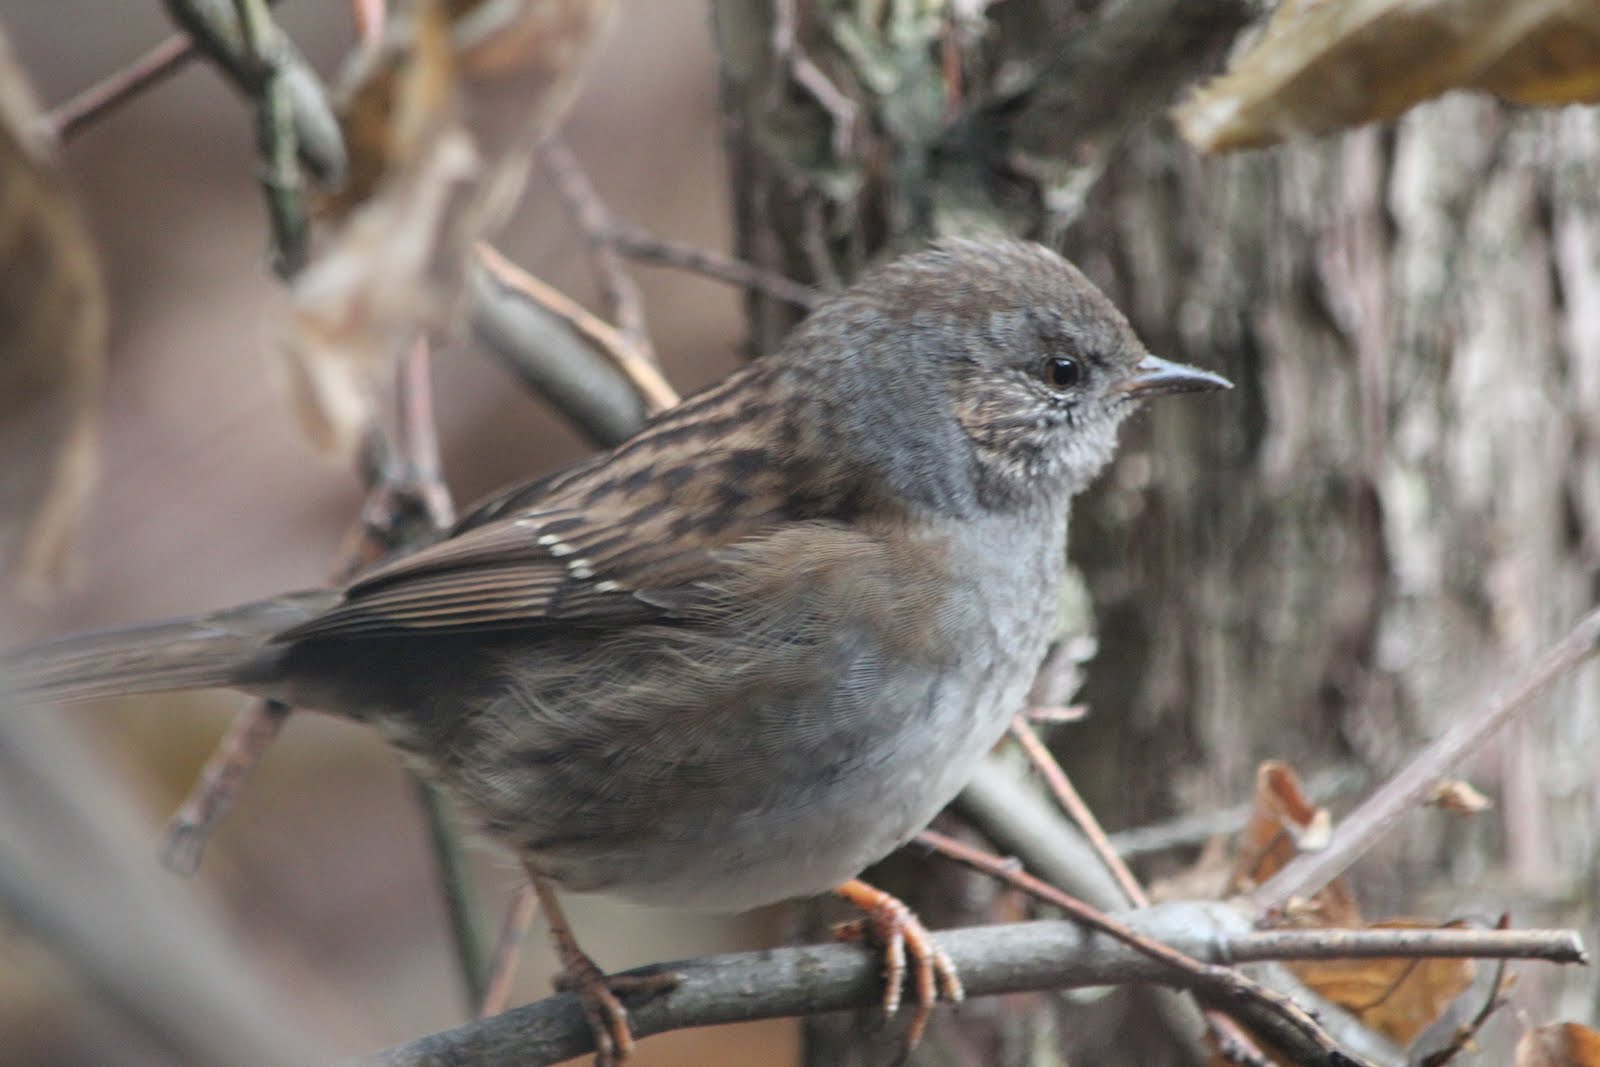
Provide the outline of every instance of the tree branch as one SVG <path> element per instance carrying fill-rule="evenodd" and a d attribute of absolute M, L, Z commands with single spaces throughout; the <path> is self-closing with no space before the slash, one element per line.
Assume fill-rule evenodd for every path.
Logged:
<path fill-rule="evenodd" d="M 1337 877 L 1387 833 L 1394 823 L 1421 804 L 1448 770 L 1521 712 L 1548 687 L 1600 652 L 1600 608 L 1583 617 L 1572 630 L 1512 683 L 1476 712 L 1453 717 L 1457 725 L 1432 743 L 1338 824 L 1326 848 L 1298 856 L 1247 897 L 1253 906 L 1263 911 L 1278 908 L 1292 897 L 1307 896 Z"/>
<path fill-rule="evenodd" d="M 679 978 L 676 988 L 629 1007 L 635 1031 L 640 1037 L 676 1029 L 842 1010 L 873 1010 L 881 1000 L 880 964 L 873 954 L 850 944 L 826 944 L 678 961 L 626 973 L 641 976 L 670 972 Z M 969 997 L 1111 984 L 1171 983 L 1173 972 L 1125 946 L 1066 921 L 1050 920 L 940 931 L 939 942 L 958 966 Z M 576 995 L 565 992 L 508 1012 L 385 1050 L 361 1061 L 369 1067 L 437 1067 L 470 1063 L 478 1067 L 532 1067 L 555 1063 L 593 1051 L 592 1039 Z M 1123 922 L 1187 954 L 1213 961 L 1238 963 L 1283 958 L 1281 934 L 1248 934 L 1244 917 L 1224 906 L 1179 904 L 1118 916 Z M 1584 959 L 1576 934 L 1564 931 L 1516 932 L 1444 930 L 1428 932 L 1429 955 L 1502 955 L 1571 963 Z M 1370 955 L 1409 955 L 1407 941 L 1418 931 L 1340 932 L 1347 951 Z"/>
<path fill-rule="evenodd" d="M 45 114 L 44 121 L 59 140 L 66 140 L 123 103 L 180 70 L 197 53 L 193 41 L 182 35 L 173 35 L 127 65 L 78 93 Z"/>
<path fill-rule="evenodd" d="M 341 183 L 349 161 L 342 135 L 321 81 L 287 35 L 275 30 L 260 45 L 280 81 L 294 129 L 294 138 L 301 160 L 313 175 L 328 185 Z M 166 0 L 167 11 L 194 43 L 240 91 L 253 98 L 261 97 L 263 73 L 251 57 L 251 52 L 230 0 Z"/>

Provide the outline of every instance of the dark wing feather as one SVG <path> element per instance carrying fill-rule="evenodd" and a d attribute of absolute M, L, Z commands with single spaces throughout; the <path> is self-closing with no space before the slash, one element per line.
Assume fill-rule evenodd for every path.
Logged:
<path fill-rule="evenodd" d="M 279 635 L 278 641 L 385 636 L 417 631 L 474 630 L 536 627 L 548 623 L 611 625 L 662 617 L 663 610 L 634 596 L 634 590 L 667 574 L 653 575 L 660 558 L 626 560 L 613 555 L 587 554 L 584 546 L 617 531 L 613 516 L 587 515 L 584 527 L 565 525 L 569 532 L 558 537 L 540 532 L 545 524 L 564 513 L 555 510 L 495 520 L 375 569 L 349 587 L 341 603 L 316 618 Z M 699 570 L 676 557 L 668 571 Z"/>
<path fill-rule="evenodd" d="M 468 514 L 447 539 L 366 573 L 346 590 L 343 600 L 323 614 L 278 636 L 281 641 L 465 630 L 535 628 L 546 624 L 612 626 L 669 618 L 699 600 L 693 590 L 716 586 L 727 574 L 726 546 L 771 534 L 808 519 L 833 519 L 849 509 L 815 487 L 815 472 L 788 461 L 786 450 L 765 440 L 768 423 L 758 418 L 767 392 L 750 388 L 752 379 L 771 372 L 758 362 L 661 417 L 620 447 L 540 480 L 499 493 Z M 797 495 L 797 478 L 812 489 Z"/>

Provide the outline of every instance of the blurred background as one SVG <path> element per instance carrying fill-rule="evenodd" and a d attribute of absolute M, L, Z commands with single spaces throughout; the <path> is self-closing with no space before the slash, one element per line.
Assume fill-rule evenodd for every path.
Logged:
<path fill-rule="evenodd" d="M 66 144 L 62 165 L 100 243 L 112 304 L 110 373 L 102 426 L 102 478 L 82 547 L 85 579 L 78 591 L 45 606 L 5 599 L 7 641 L 202 610 L 325 581 L 362 496 L 353 471 L 314 452 L 300 434 L 267 351 L 267 320 L 279 292 L 267 263 L 251 118 L 235 94 L 206 63 L 196 63 Z M 309 713 L 294 718 L 209 850 L 195 883 L 225 914 L 228 932 L 268 967 L 287 999 L 330 1026 L 348 1056 L 462 1021 L 461 996 L 418 807 L 394 756 L 371 732 Z M 707 15 L 698 2 L 629 5 L 595 61 L 620 74 L 587 84 L 567 123 L 569 142 L 608 201 L 660 234 L 726 249 L 730 230 Z M 495 362 L 462 342 L 437 353 L 437 401 L 448 478 L 460 504 L 585 455 L 587 445 Z M 153 868 L 161 828 L 244 697 L 214 691 L 71 709 L 60 717 L 126 776 L 143 803 L 143 848 Z M 130 1030 L 20 929 L 0 926 L 0 1064 L 161 1063 Z M 96 81 L 174 32 L 158 5 L 52 4 L 0 3 L 14 50 L 48 108 Z M 668 377 L 685 393 L 720 376 L 740 358 L 738 293 L 691 276 L 644 267 L 637 271 Z M 590 952 L 610 969 L 767 943 L 763 917 L 660 916 L 584 897 L 569 908 Z M 594 296 L 588 254 L 535 168 L 525 205 L 505 227 L 501 249 L 580 300 Z M 644 1046 L 641 1064 L 790 1063 L 792 1022 L 661 1037 Z M 345 5 L 296 3 L 283 7 L 283 25 L 329 78 L 355 41 Z M 522 878 L 519 869 L 482 847 L 472 849 L 496 921 Z M 541 937 L 529 937 L 512 1004 L 546 995 L 556 967 Z"/>
<path fill-rule="evenodd" d="M 1570 101 L 1600 98 L 1600 35 L 1589 0 L 1551 0 L 1549 24 L 1501 17 L 1518 5 L 1319 2 L 1308 44 L 1290 23 L 1265 39 L 1296 79 L 1235 80 L 1173 123 L 1167 106 L 1226 63 L 1247 64 L 1265 6 L 1246 0 L 967 0 L 915 5 L 861 0 L 622 2 L 565 125 L 568 142 L 613 211 L 662 235 L 738 254 L 824 287 L 929 236 L 999 227 L 1062 247 L 1124 309 L 1153 352 L 1225 372 L 1239 387 L 1225 401 L 1133 421 L 1116 465 L 1074 512 L 1071 554 L 1086 596 L 1062 611 L 1086 650 L 1087 723 L 1058 728 L 1052 746 L 1112 830 L 1222 810 L 1249 797 L 1261 760 L 1285 758 L 1310 777 L 1381 781 L 1600 599 L 1600 115 Z M 110 367 L 100 428 L 103 472 L 82 540 L 82 583 L 58 600 L 0 599 L 6 642 L 207 609 L 324 581 L 362 499 L 355 476 L 305 444 L 267 349 L 281 288 L 271 278 L 249 107 L 201 61 L 71 138 L 61 164 L 100 248 L 111 299 Z M 41 880 L 114 921 L 163 896 L 259 970 L 256 986 L 217 979 L 215 992 L 254 997 L 261 1029 L 298 1019 L 322 1056 L 355 1054 L 458 1023 L 464 1010 L 421 820 L 407 779 L 375 736 L 310 714 L 295 715 L 187 884 L 156 868 L 160 830 L 243 698 L 204 693 L 69 710 L 46 721 L 79 737 L 107 767 L 93 771 L 58 743 L 18 735 L 0 746 L 0 843 L 31 841 Z M 1600 934 L 1600 681 L 1592 669 L 1565 681 L 1461 770 L 1494 804 L 1475 818 L 1432 809 L 1410 816 L 1352 875 L 1368 919 L 1395 914 L 1569 927 Z M 1154 1065 L 1186 1061 L 1134 991 L 1085 1004 L 1047 995 L 988 999 L 938 1019 L 917 1063 Z M 0 1064 L 160 1064 L 167 1059 L 105 994 L 41 945 L 42 918 L 23 915 L 0 927 Z M 585 441 L 471 342 L 440 349 L 435 374 L 445 463 L 458 503 L 584 455 Z M 46 107 L 67 99 L 173 32 L 158 6 L 0 0 L 0 22 Z M 636 266 L 656 346 L 673 385 L 690 392 L 781 337 L 791 311 L 673 271 Z M 588 950 L 608 969 L 793 939 L 789 914 L 722 920 L 573 900 L 570 915 Z M 876 1064 L 856 1018 L 734 1027 L 648 1039 L 640 1064 Z M 538 170 L 498 246 L 590 307 L 601 306 L 584 246 Z M 1502 1065 L 1526 1025 L 1600 1017 L 1600 987 L 1589 973 L 1526 965 L 1475 1061 Z M 904 858 L 879 873 L 937 925 L 1028 913 L 982 880 Z M 277 13 L 325 77 L 353 45 L 349 5 L 290 2 Z M 48 847 L 74 811 L 74 797 L 126 875 L 88 886 L 84 854 Z M 1376 21 L 1358 35 L 1334 31 L 1353 8 L 1454 11 L 1450 25 Z M 521 881 L 501 857 L 473 851 L 492 916 Z M 529 937 L 513 1004 L 545 995 L 554 961 Z M 1188 872 L 1205 835 L 1140 861 L 1150 880 Z M 1478 1006 L 1464 998 L 1437 1025 L 1444 1034 Z M 99 789 L 123 783 L 135 808 Z M 1199 148 L 1263 146 L 1219 157 Z"/>

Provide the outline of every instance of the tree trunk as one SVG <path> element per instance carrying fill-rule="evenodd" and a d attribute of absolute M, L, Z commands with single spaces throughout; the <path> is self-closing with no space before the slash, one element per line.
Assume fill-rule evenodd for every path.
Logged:
<path fill-rule="evenodd" d="M 1131 0 L 1086 13 L 1065 0 L 1007 0 L 962 23 L 932 12 L 944 6 L 850 0 L 796 0 L 790 26 L 763 5 L 714 0 L 740 254 L 823 285 L 838 284 L 873 260 L 936 235 L 1002 229 L 1061 247 L 1125 310 L 1152 351 L 1226 373 L 1239 388 L 1203 402 L 1165 405 L 1128 429 L 1118 463 L 1074 509 L 1071 555 L 1090 589 L 1099 651 L 1086 670 L 1090 723 L 1060 729 L 1054 746 L 1102 818 L 1114 828 L 1244 800 L 1261 758 L 1285 758 L 1305 772 L 1353 761 L 1381 778 L 1596 601 L 1600 525 L 1600 120 L 1592 110 L 1519 111 L 1460 95 L 1418 109 L 1397 123 L 1304 145 L 1206 161 L 1175 140 L 1161 112 L 1177 88 L 1208 68 L 1250 12 L 1244 5 Z M 1471 821 L 1421 812 L 1357 874 L 1367 915 L 1489 916 L 1510 906 L 1519 925 L 1580 925 L 1595 944 L 1600 680 L 1592 670 L 1567 683 L 1463 773 L 1496 799 L 1496 811 Z M 1089 1019 L 1037 997 L 942 1018 L 917 1062 L 999 1064 L 1183 1062 L 1133 1016 L 1139 997 L 1118 994 Z M 1593 1016 L 1594 979 L 1526 967 L 1515 998 L 1532 1021 Z M 944 865 L 924 865 L 895 884 L 935 927 L 984 896 Z M 878 1062 L 826 1019 L 808 1030 L 810 1063 Z M 752 343 L 761 352 L 788 326 L 785 311 L 752 299 Z M 1509 1062 L 1510 1018 L 1489 1032 L 1483 1062 Z"/>

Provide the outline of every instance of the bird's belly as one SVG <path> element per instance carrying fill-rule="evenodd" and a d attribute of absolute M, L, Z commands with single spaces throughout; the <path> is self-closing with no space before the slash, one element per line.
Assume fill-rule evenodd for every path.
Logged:
<path fill-rule="evenodd" d="M 637 870 L 673 871 L 670 876 L 618 882 L 611 891 L 635 902 L 732 911 L 826 891 L 855 876 L 916 834 L 951 800 L 1004 730 L 1007 715 L 999 711 L 995 695 L 951 691 L 926 698 L 927 715 L 908 716 L 905 705 L 878 709 L 882 715 L 906 719 L 904 728 L 865 742 L 848 761 L 823 766 L 807 763 L 765 771 L 782 787 L 767 791 L 767 803 L 753 811 L 690 814 L 678 833 L 663 835 L 675 845 L 646 842 L 638 857 Z"/>
<path fill-rule="evenodd" d="M 656 817 L 631 833 L 563 836 L 559 832 L 529 858 L 554 881 L 574 890 L 603 892 L 639 903 L 713 910 L 738 910 L 823 892 L 853 877 L 913 837 L 957 794 L 1019 709 L 1043 651 L 1045 628 L 1013 645 L 983 651 L 984 641 L 968 651 L 958 670 L 878 678 L 872 699 L 863 706 L 842 684 L 832 699 L 850 707 L 836 716 L 807 709 L 818 720 L 810 732 L 775 725 L 775 743 L 765 746 L 746 737 L 730 738 L 731 748 L 716 759 L 724 778 L 684 803 L 658 805 Z M 779 723 L 794 712 L 780 703 L 772 717 Z"/>

